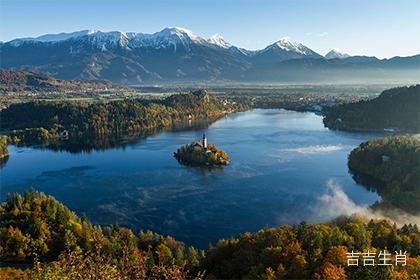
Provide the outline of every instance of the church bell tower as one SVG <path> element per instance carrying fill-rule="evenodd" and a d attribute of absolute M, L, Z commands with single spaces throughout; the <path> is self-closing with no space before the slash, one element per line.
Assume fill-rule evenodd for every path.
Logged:
<path fill-rule="evenodd" d="M 207 139 L 205 133 L 203 133 L 202 143 L 204 148 L 207 148 Z"/>

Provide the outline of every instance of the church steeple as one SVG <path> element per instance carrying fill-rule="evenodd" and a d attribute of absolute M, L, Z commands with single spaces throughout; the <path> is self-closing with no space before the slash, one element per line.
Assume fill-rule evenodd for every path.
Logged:
<path fill-rule="evenodd" d="M 202 143 L 204 148 L 207 148 L 207 139 L 205 133 L 203 133 Z"/>

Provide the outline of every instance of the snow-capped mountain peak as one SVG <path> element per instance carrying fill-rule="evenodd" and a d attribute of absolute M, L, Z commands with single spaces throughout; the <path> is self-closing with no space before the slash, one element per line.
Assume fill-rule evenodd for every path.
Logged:
<path fill-rule="evenodd" d="M 127 42 L 128 37 L 126 33 L 117 31 L 105 32 L 99 30 L 93 29 L 91 30 L 84 30 L 75 32 L 67 33 L 52 34 L 48 34 L 33 38 L 26 38 L 16 39 L 10 42 L 10 44 L 16 47 L 24 43 L 36 42 L 37 43 L 57 43 L 69 40 L 80 40 L 85 39 L 89 42 L 93 43 L 97 46 L 103 49 L 105 45 L 109 47 L 111 45 L 115 46 L 116 45 L 125 46 Z"/>
<path fill-rule="evenodd" d="M 196 39 L 198 38 L 191 30 L 181 27 L 169 27 L 164 29 L 165 30 L 169 30 L 177 34 L 185 34 L 192 39 Z"/>
<path fill-rule="evenodd" d="M 208 39 L 209 44 L 210 43 L 226 49 L 231 47 L 231 44 L 224 40 L 224 39 L 221 35 L 216 33 Z"/>
<path fill-rule="evenodd" d="M 122 48 L 127 48 L 129 39 L 127 33 L 118 31 L 115 31 L 107 32 L 98 31 L 87 35 L 87 40 L 94 46 L 103 50 L 104 51 L 114 47 L 118 46 Z"/>
<path fill-rule="evenodd" d="M 336 48 L 333 49 L 325 55 L 325 58 L 329 59 L 340 58 L 345 58 L 350 57 L 350 55 L 346 53 L 345 53 L 340 50 Z"/>
<path fill-rule="evenodd" d="M 253 56 L 264 53 L 273 51 L 285 58 L 316 57 L 321 57 L 317 53 L 300 43 L 295 42 L 286 37 L 259 51 L 249 51 L 234 47 L 229 43 L 220 35 L 216 34 L 207 39 L 202 38 L 186 28 L 178 27 L 167 27 L 155 33 L 150 34 L 118 31 L 105 32 L 98 30 L 85 30 L 69 33 L 49 34 L 33 38 L 26 38 L 18 39 L 5 43 L 17 47 L 22 44 L 31 43 L 37 43 L 54 44 L 64 42 L 68 40 L 76 41 L 85 44 L 89 44 L 95 48 L 104 51 L 110 51 L 111 49 L 120 48 L 130 50 L 145 48 L 173 50 L 175 52 L 181 49 L 189 51 L 196 47 L 205 47 L 209 46 L 216 47 L 240 53 L 249 56 Z M 74 46 L 71 46 L 71 52 L 75 52 Z M 78 44 L 78 50 L 82 45 Z"/>
<path fill-rule="evenodd" d="M 321 56 L 309 48 L 302 44 L 291 40 L 287 37 L 283 37 L 283 38 L 261 50 L 257 51 L 251 53 L 251 56 L 256 56 L 260 55 L 274 52 L 278 54 L 283 60 L 286 59 L 306 57 L 311 57 L 316 58 Z"/>
<path fill-rule="evenodd" d="M 310 54 L 306 51 L 308 51 L 308 48 L 303 45 L 303 44 L 292 41 L 287 37 L 284 37 L 275 43 L 275 46 L 286 51 L 295 52 L 303 54 Z"/>
<path fill-rule="evenodd" d="M 191 47 L 191 44 L 207 44 L 206 40 L 196 35 L 191 31 L 187 29 L 179 27 L 169 27 L 157 32 L 152 34 L 136 33 L 131 43 L 132 47 L 150 47 L 158 49 L 165 48 L 174 48 L 175 51 L 179 45 L 183 46 L 188 49 Z"/>
<path fill-rule="evenodd" d="M 197 36 L 193 33 L 193 32 L 187 29 L 180 27 L 169 27 L 165 28 L 161 31 L 153 34 L 153 35 L 158 36 L 167 37 L 172 36 L 176 36 L 180 38 L 186 37 L 194 41 L 194 40 L 198 40 L 201 38 Z"/>
<path fill-rule="evenodd" d="M 68 33 L 50 34 L 46 34 L 38 37 L 32 38 L 28 38 L 16 39 L 19 40 L 31 41 L 46 42 L 54 42 L 63 41 L 68 39 L 75 38 L 83 36 L 90 35 L 97 33 L 102 31 L 93 29 L 91 30 L 85 30 L 74 32 Z"/>

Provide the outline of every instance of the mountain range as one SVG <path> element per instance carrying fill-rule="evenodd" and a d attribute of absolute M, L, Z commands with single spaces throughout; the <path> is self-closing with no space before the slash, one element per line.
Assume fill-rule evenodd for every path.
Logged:
<path fill-rule="evenodd" d="M 325 57 L 302 44 L 283 38 L 260 50 L 247 50 L 230 44 L 217 34 L 208 39 L 203 38 L 184 28 L 171 27 L 152 34 L 112 31 L 114 32 L 104 32 L 97 30 L 87 30 L 70 33 L 49 34 L 34 38 L 22 38 L 0 43 L 0 68 L 24 71 L 46 72 L 60 79 L 108 80 L 119 83 L 137 84 L 201 82 L 242 82 L 273 83 L 294 82 L 298 83 L 319 82 L 418 82 L 420 78 L 420 55 L 382 59 L 366 56 L 351 56 L 333 48 Z"/>

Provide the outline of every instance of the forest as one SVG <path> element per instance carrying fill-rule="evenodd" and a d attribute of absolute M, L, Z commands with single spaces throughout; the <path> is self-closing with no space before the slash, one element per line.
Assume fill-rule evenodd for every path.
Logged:
<path fill-rule="evenodd" d="M 9 94 L 14 92 L 31 91 L 32 93 L 37 92 L 54 92 L 79 91 L 83 90 L 90 91 L 106 91 L 112 88 L 118 88 L 111 83 L 106 81 L 70 80 L 61 80 L 57 79 L 52 76 L 45 73 L 28 72 L 0 69 L 0 93 L 4 93 Z"/>
<path fill-rule="evenodd" d="M 0 262 L 4 265 L 0 270 L 0 279 L 419 279 L 420 263 L 420 233 L 417 225 L 405 225 L 401 227 L 384 220 L 367 220 L 362 216 L 340 217 L 330 223 L 314 224 L 283 225 L 277 228 L 265 228 L 255 233 L 245 233 L 239 236 L 221 240 L 214 246 L 210 245 L 207 250 L 200 250 L 177 241 L 169 236 L 164 236 L 148 231 L 142 231 L 137 234 L 126 228 L 115 225 L 104 227 L 91 224 L 86 216 L 79 217 L 54 198 L 30 188 L 23 196 L 16 193 L 9 195 L 0 207 Z M 389 266 L 351 267 L 347 266 L 347 253 L 352 250 L 359 252 L 378 252 L 385 249 L 391 252 L 399 250 L 407 251 L 407 266 L 393 264 Z"/>
<path fill-rule="evenodd" d="M 394 88 L 384 91 L 376 98 L 369 100 L 352 103 L 338 105 L 325 108 L 325 115 L 323 121 L 328 128 L 341 130 L 354 131 L 377 131 L 391 129 L 389 130 L 412 132 L 420 132 L 420 85 Z"/>
<path fill-rule="evenodd" d="M 123 134 L 148 129 L 168 127 L 182 121 L 216 118 L 238 109 L 233 105 L 224 105 L 218 101 L 204 90 L 198 90 L 187 94 L 177 94 L 170 96 L 165 99 L 152 101 L 135 99 L 131 100 L 120 100 L 108 102 L 64 101 L 42 101 L 13 104 L 4 110 L 0 111 L 0 117 L 2 121 L 0 125 L 1 129 L 8 132 L 11 143 L 49 141 L 60 138 L 63 133 L 67 132 L 70 138 L 87 134 L 96 135 Z"/>
<path fill-rule="evenodd" d="M 0 162 L 4 161 L 9 155 L 7 144 L 8 143 L 7 138 L 8 137 L 4 136 L 0 135 Z"/>
<path fill-rule="evenodd" d="M 383 207 L 394 207 L 402 209 L 410 213 L 416 214 L 420 213 L 420 188 L 419 184 L 420 172 L 420 141 L 417 137 L 403 136 L 393 136 L 380 139 L 373 139 L 366 142 L 362 143 L 350 153 L 348 160 L 348 165 L 356 180 L 379 194 L 383 200 L 378 206 Z"/>

